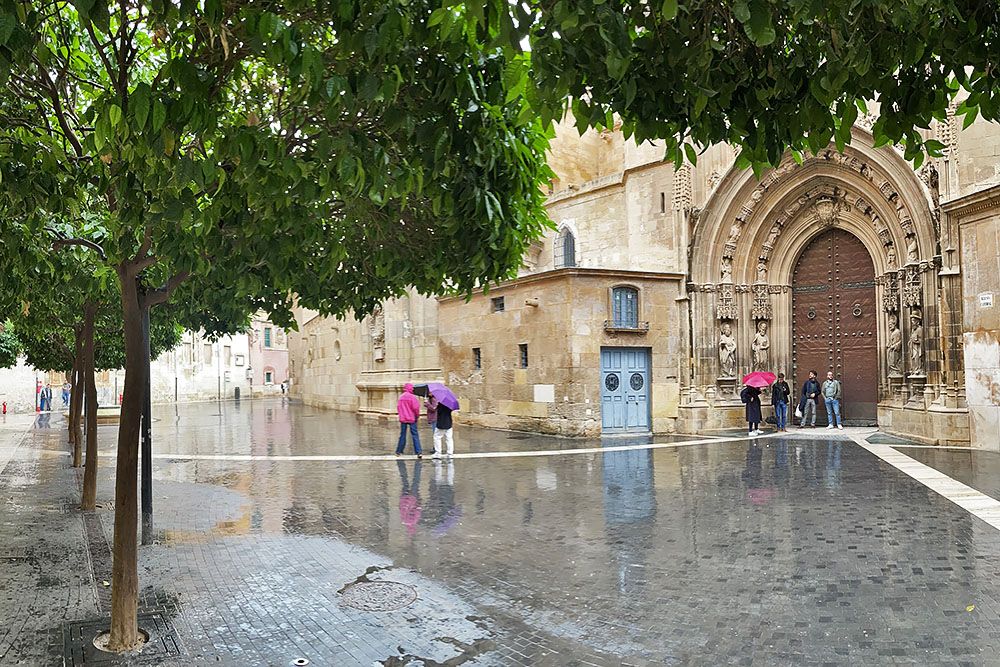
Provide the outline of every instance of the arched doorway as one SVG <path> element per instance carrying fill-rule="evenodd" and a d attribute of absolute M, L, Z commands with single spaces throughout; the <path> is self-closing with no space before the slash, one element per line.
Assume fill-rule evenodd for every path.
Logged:
<path fill-rule="evenodd" d="M 872 425 L 876 423 L 878 382 L 877 315 L 874 265 L 869 252 L 857 237 L 841 229 L 829 229 L 813 239 L 801 254 L 795 266 L 792 283 L 793 371 L 798 393 L 810 370 L 816 370 L 821 382 L 831 369 L 843 385 L 842 415 L 847 425 Z M 825 420 L 825 408 L 818 406 L 818 423 Z"/>

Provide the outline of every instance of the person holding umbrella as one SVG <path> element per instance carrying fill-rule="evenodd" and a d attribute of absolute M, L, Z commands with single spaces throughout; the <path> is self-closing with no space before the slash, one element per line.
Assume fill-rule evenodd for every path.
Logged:
<path fill-rule="evenodd" d="M 762 420 L 761 404 L 760 400 L 761 388 L 771 385 L 777 377 L 772 373 L 763 371 L 756 371 L 743 377 L 744 388 L 740 393 L 741 400 L 746 406 L 746 417 L 748 424 L 748 435 L 752 437 L 761 435 L 760 425 Z"/>
<path fill-rule="evenodd" d="M 452 412 L 459 409 L 459 403 L 453 392 L 441 383 L 429 383 L 425 385 L 418 385 L 415 389 L 416 395 L 433 397 L 437 402 L 436 416 L 437 420 L 435 426 L 433 437 L 435 455 L 445 454 L 450 457 L 454 455 L 454 446 L 452 429 L 453 425 Z M 442 447 L 447 445 L 447 451 Z"/>

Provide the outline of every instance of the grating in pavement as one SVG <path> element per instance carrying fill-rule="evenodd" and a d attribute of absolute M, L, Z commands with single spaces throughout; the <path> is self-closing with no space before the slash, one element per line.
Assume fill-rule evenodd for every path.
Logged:
<path fill-rule="evenodd" d="M 416 590 L 410 585 L 389 581 L 360 581 L 346 587 L 342 593 L 344 603 L 352 608 L 368 611 L 391 611 L 411 605 L 417 598 Z"/>
<path fill-rule="evenodd" d="M 117 654 L 101 651 L 94 646 L 93 641 L 98 634 L 107 631 L 110 625 L 110 618 L 89 621 L 68 623 L 64 628 L 64 666 L 69 667 L 80 667 L 92 665 L 124 665 L 161 664 L 165 659 L 180 656 L 181 648 L 177 634 L 172 625 L 161 612 L 138 614 L 138 626 L 149 635 L 149 640 L 140 651 L 126 654 Z"/>

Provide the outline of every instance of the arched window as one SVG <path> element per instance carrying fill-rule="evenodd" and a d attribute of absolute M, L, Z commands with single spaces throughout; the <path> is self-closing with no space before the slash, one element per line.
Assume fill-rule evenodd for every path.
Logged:
<path fill-rule="evenodd" d="M 615 287 L 612 292 L 612 319 L 614 327 L 619 328 L 638 328 L 639 324 L 638 293 L 637 289 L 630 287 Z"/>
<path fill-rule="evenodd" d="M 573 232 L 568 228 L 564 227 L 559 233 L 554 246 L 554 260 L 555 268 L 576 267 L 575 240 Z"/>

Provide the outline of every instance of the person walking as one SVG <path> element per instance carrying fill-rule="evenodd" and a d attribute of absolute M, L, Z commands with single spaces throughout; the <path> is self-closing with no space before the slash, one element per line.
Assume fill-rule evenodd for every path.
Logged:
<path fill-rule="evenodd" d="M 69 383 L 65 383 L 62 388 L 62 403 L 63 407 L 67 407 L 69 403 L 71 391 L 71 386 Z"/>
<path fill-rule="evenodd" d="M 762 418 L 760 396 L 761 392 L 759 388 L 746 385 L 740 395 L 742 401 L 746 406 L 746 419 L 748 423 L 748 435 L 752 437 L 763 434 L 759 429 Z"/>
<path fill-rule="evenodd" d="M 771 392 L 772 404 L 774 408 L 776 425 L 777 430 L 782 432 L 787 431 L 788 406 L 790 395 L 790 388 L 785 379 L 784 373 L 779 373 L 777 381 L 772 387 Z"/>
<path fill-rule="evenodd" d="M 419 418 L 421 407 L 420 402 L 413 392 L 414 388 L 412 383 L 405 383 L 404 391 L 399 398 L 397 404 L 397 411 L 400 424 L 400 433 L 395 454 L 401 456 L 405 448 L 407 429 L 411 434 L 415 453 L 418 459 L 423 457 L 416 423 Z"/>
<path fill-rule="evenodd" d="M 452 410 L 442 403 L 438 403 L 437 408 L 437 419 L 433 437 L 434 441 L 434 450 L 437 454 L 452 457 L 454 453 L 453 428 Z M 446 445 L 447 451 L 444 450 Z"/>
<path fill-rule="evenodd" d="M 44 406 L 41 411 L 52 411 L 52 390 L 50 384 L 46 384 L 45 388 L 43 390 L 43 396 Z"/>
<path fill-rule="evenodd" d="M 817 410 L 816 401 L 820 394 L 820 386 L 817 379 L 816 371 L 811 370 L 802 388 L 800 406 L 801 404 L 802 417 L 800 423 L 800 428 L 814 428 L 816 424 L 816 414 Z"/>
<path fill-rule="evenodd" d="M 840 401 L 842 397 L 842 387 L 840 381 L 834 378 L 834 373 L 829 371 L 822 387 L 822 393 L 824 398 L 828 420 L 827 429 L 833 429 L 836 425 L 836 428 L 842 430 L 843 428 L 840 410 Z"/>
<path fill-rule="evenodd" d="M 433 446 L 431 454 L 433 455 L 437 455 L 436 443 L 433 439 L 433 437 L 436 432 L 437 412 L 439 404 L 436 397 L 430 395 L 424 400 L 424 405 L 426 409 L 426 417 L 432 431 L 432 438 Z"/>

